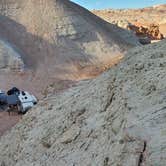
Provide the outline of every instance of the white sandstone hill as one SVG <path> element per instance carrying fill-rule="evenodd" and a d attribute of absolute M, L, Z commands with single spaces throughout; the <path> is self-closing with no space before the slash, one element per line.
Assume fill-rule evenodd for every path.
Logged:
<path fill-rule="evenodd" d="M 90 165 L 99 166 L 115 166 L 119 165 L 124 166 L 149 166 L 153 165 L 164 166 L 166 162 L 166 119 L 165 121 L 166 112 L 166 39 L 161 42 L 142 47 L 138 47 L 129 51 L 121 63 L 104 73 L 96 79 L 87 81 L 83 81 L 76 86 L 63 93 L 52 96 L 40 102 L 38 106 L 27 114 L 23 118 L 13 129 L 0 138 L 0 157 L 1 165 L 10 166 L 28 166 L 32 165 L 49 166 L 55 165 L 60 166 L 86 166 Z"/>

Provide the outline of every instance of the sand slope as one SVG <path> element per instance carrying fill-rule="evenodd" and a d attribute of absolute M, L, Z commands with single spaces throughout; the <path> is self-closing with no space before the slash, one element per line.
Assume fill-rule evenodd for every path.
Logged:
<path fill-rule="evenodd" d="M 74 165 L 78 166 L 93 165 L 110 165 L 114 166 L 121 165 L 125 166 L 152 165 L 165 165 L 166 159 L 165 138 L 166 140 L 165 127 L 166 83 L 166 39 L 161 42 L 142 47 L 138 47 L 129 51 L 122 62 L 108 71 L 104 73 L 99 77 L 90 81 L 83 81 L 71 89 L 58 95 L 54 95 L 40 102 L 38 106 L 32 110 L 9 132 L 4 136 L 0 138 L 0 158 L 1 164 L 8 165 L 24 166 L 34 165 L 47 166 L 58 165 L 65 166 Z"/>

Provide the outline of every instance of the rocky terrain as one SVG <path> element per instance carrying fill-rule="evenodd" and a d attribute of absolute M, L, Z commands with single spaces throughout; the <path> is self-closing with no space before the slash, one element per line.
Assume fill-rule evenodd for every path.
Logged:
<path fill-rule="evenodd" d="M 164 39 L 164 35 L 160 33 L 160 30 L 159 25 L 153 24 L 151 24 L 147 27 L 140 25 L 138 25 L 134 24 L 136 25 L 129 24 L 128 27 L 128 29 L 134 32 L 139 38 L 140 43 L 145 44 L 149 44 L 154 41 L 159 40 L 157 41 Z"/>
<path fill-rule="evenodd" d="M 165 36 L 166 38 L 166 5 L 164 4 L 162 5 L 158 5 L 151 7 L 139 9 L 122 9 L 116 10 L 112 9 L 98 10 L 91 11 L 95 14 L 99 16 L 109 22 L 117 25 L 120 27 L 130 30 L 133 30 L 140 39 L 140 41 L 145 42 L 150 43 L 151 40 L 162 40 Z M 142 43 L 145 44 L 147 43 Z M 148 41 L 149 38 L 149 42 Z"/>
<path fill-rule="evenodd" d="M 5 90 L 13 86 L 28 90 L 41 99 L 38 105 L 24 116 L 18 116 L 14 113 L 10 116 L 5 112 L 0 112 L 0 166 L 29 166 L 33 165 L 38 166 L 86 166 L 96 165 L 103 166 L 145 166 L 155 165 L 164 166 L 166 162 L 166 132 L 165 128 L 166 104 L 166 40 L 153 44 L 145 46 L 141 46 L 136 36 L 128 28 L 133 28 L 136 35 L 140 34 L 144 37 L 144 31 L 150 40 L 158 38 L 160 39 L 165 36 L 165 5 L 161 5 L 143 9 L 133 10 L 118 10 L 92 11 L 96 14 L 107 19 L 105 21 L 94 15 L 85 9 L 67 0 L 4 0 L 0 2 L 0 75 L 1 89 Z M 101 76 L 95 78 L 98 74 L 105 71 Z M 87 79 L 77 83 L 76 80 Z M 90 80 L 86 78 L 94 78 Z"/>
<path fill-rule="evenodd" d="M 14 85 L 22 88 L 26 88 L 41 96 L 41 91 L 49 86 L 57 83 L 56 80 L 76 80 L 93 77 L 97 75 L 120 60 L 128 49 L 139 44 L 137 38 L 131 33 L 106 22 L 91 13 L 87 10 L 67 0 L 42 0 L 38 1 L 34 0 L 3 0 L 0 4 L 0 41 L 1 39 L 4 47 L 9 47 L 13 51 L 13 55 L 11 58 L 11 50 L 9 54 L 0 54 L 1 59 L 2 59 L 0 67 L 2 68 L 6 67 L 10 70 L 0 72 L 0 81 L 4 80 L 5 84 L 0 88 L 8 88 Z M 13 73 L 13 68 L 17 69 L 21 68 L 21 72 L 17 72 Z M 8 46 L 4 46 L 6 42 Z"/>
<path fill-rule="evenodd" d="M 31 165 L 50 166 L 54 165 L 75 166 L 89 166 L 87 165 L 114 166 L 120 165 L 129 166 L 149 166 L 153 165 L 164 166 L 166 162 L 166 128 L 165 130 L 166 123 L 165 119 L 166 113 L 166 45 L 166 40 L 149 45 L 135 48 L 130 50 L 125 56 L 121 63 L 117 65 L 105 72 L 100 76 L 92 80 L 82 81 L 74 87 L 62 93 L 48 97 L 41 101 L 37 107 L 28 112 L 18 124 L 9 132 L 0 138 L 0 159 L 1 165 L 10 166 L 27 166 Z"/>

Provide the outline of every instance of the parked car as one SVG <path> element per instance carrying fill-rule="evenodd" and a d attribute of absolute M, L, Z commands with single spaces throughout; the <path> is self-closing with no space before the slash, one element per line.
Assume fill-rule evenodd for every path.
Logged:
<path fill-rule="evenodd" d="M 18 96 L 20 103 L 20 111 L 23 113 L 27 112 L 27 111 L 35 105 L 37 104 L 37 99 L 33 94 L 32 96 L 29 92 L 23 91 L 22 90 Z"/>
<path fill-rule="evenodd" d="M 18 112 L 25 113 L 31 108 L 35 105 L 37 104 L 37 98 L 33 95 L 26 91 L 21 91 L 15 87 L 11 89 L 7 92 L 7 94 L 4 92 L 0 90 L 0 104 L 6 105 L 9 109 L 8 108 L 8 112 L 11 112 L 13 110 L 17 110 Z"/>
<path fill-rule="evenodd" d="M 6 104 L 7 104 L 7 96 L 4 91 L 0 90 L 0 104 L 3 104 L 1 105 Z"/>

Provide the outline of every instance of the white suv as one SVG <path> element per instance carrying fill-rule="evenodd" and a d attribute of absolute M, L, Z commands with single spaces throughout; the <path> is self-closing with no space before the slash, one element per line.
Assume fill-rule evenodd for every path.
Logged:
<path fill-rule="evenodd" d="M 37 104 L 37 98 L 33 95 L 32 95 L 25 91 L 20 91 L 19 95 L 18 96 L 20 103 L 20 111 L 23 113 L 27 112 L 27 111 L 35 105 Z"/>
<path fill-rule="evenodd" d="M 6 104 L 7 102 L 7 97 L 4 91 L 0 90 L 0 104 Z"/>

